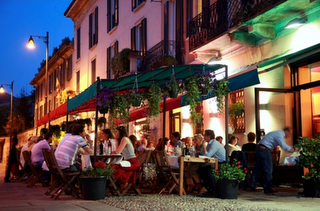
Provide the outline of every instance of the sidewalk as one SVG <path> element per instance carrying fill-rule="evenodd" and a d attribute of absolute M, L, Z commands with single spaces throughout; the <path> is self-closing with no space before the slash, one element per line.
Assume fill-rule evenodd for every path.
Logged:
<path fill-rule="evenodd" d="M 299 196 L 298 192 L 303 190 L 298 188 L 292 188 L 284 187 L 274 188 L 280 192 L 273 195 L 265 195 L 262 190 L 254 192 L 250 191 L 244 191 L 240 190 L 240 194 L 237 200 L 225 200 L 214 198 L 202 198 L 192 195 L 181 197 L 175 194 L 165 195 L 160 196 L 156 195 L 131 196 L 119 197 L 107 197 L 103 200 L 96 201 L 77 199 L 71 196 L 62 194 L 58 200 L 54 200 L 44 194 L 47 189 L 41 186 L 41 184 L 37 184 L 32 188 L 27 188 L 25 184 L 14 181 L 10 183 L 4 183 L 5 165 L 0 163 L 0 211 L 44 210 L 48 211 L 59 210 L 81 210 L 109 210 L 113 211 L 126 210 L 220 210 L 283 210 L 298 211 L 303 210 L 314 211 L 319 210 L 320 198 L 307 198 Z"/>

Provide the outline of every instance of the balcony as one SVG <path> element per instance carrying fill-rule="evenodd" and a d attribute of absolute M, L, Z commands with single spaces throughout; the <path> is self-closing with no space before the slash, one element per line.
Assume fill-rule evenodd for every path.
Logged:
<path fill-rule="evenodd" d="M 246 22 L 260 15 L 285 2 L 286 0 L 248 0 L 244 1 L 220 1 L 213 4 L 206 10 L 199 14 L 188 22 L 187 27 L 187 35 L 189 38 L 189 46 L 190 52 L 205 45 L 214 40 L 230 32 L 232 32 L 238 29 L 243 30 L 239 28 Z M 286 2 L 290 3 L 293 4 L 291 0 Z"/>
<path fill-rule="evenodd" d="M 177 59 L 178 63 L 182 65 L 181 46 L 178 46 L 177 42 L 172 40 L 162 40 L 154 46 L 147 51 L 144 59 L 143 66 L 141 69 L 142 71 L 147 70 L 153 69 L 153 68 L 162 66 L 162 60 L 164 56 L 171 56 Z"/>

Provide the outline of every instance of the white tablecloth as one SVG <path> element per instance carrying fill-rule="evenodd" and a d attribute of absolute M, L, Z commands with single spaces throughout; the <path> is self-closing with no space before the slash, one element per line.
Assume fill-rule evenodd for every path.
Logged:
<path fill-rule="evenodd" d="M 171 167 L 171 168 L 175 168 L 175 169 L 179 168 L 179 163 L 178 158 L 181 156 L 168 156 L 168 162 Z"/>

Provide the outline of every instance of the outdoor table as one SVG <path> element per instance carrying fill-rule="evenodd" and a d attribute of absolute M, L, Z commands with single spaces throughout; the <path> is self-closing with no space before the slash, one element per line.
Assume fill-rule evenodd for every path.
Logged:
<path fill-rule="evenodd" d="M 108 155 L 96 155 L 96 160 L 99 161 L 103 161 L 107 163 L 108 164 L 115 164 L 115 162 L 123 160 L 122 159 L 122 155 L 120 154 L 110 154 Z M 94 155 L 90 155 L 91 162 L 93 163 L 94 157 Z"/>
<path fill-rule="evenodd" d="M 180 165 L 179 184 L 179 196 L 182 196 L 183 194 L 183 187 L 184 169 L 184 164 L 188 162 L 203 163 L 214 163 L 215 170 L 216 169 L 218 169 L 218 159 L 201 156 L 202 157 L 185 157 L 181 156 L 180 159 Z"/>
<path fill-rule="evenodd" d="M 171 156 L 167 156 L 168 160 L 168 165 L 169 163 L 170 167 L 174 169 L 178 169 L 179 167 L 179 160 L 178 160 L 180 156 L 169 155 Z"/>

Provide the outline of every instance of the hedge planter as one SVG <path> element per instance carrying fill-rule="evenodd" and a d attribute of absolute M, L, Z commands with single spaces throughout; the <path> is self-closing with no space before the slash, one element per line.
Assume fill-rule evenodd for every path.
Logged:
<path fill-rule="evenodd" d="M 235 179 L 220 179 L 222 180 L 218 180 L 217 185 L 217 194 L 218 198 L 225 199 L 236 199 L 238 198 L 238 194 L 239 182 Z"/>
<path fill-rule="evenodd" d="M 96 177 L 80 177 L 81 185 L 81 190 L 83 199 L 88 200 L 93 200 L 104 199 L 106 194 L 106 177 L 104 176 L 98 176 Z"/>

